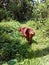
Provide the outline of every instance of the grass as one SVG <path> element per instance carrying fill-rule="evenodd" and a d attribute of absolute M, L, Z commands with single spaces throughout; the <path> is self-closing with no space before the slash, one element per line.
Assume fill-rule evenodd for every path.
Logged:
<path fill-rule="evenodd" d="M 35 22 L 30 20 L 30 21 L 23 23 L 21 23 L 22 28 L 24 26 L 28 27 L 32 27 L 33 28 L 35 32 L 35 36 L 34 37 L 31 45 L 29 46 L 27 43 L 22 45 L 20 51 L 20 56 L 19 54 L 17 55 L 16 55 L 15 59 L 13 59 L 9 61 L 2 64 L 2 61 L 0 64 L 5 65 L 49 65 L 49 36 L 46 36 L 46 29 L 48 29 L 49 27 L 48 28 L 49 24 L 47 23 L 45 23 L 45 25 L 40 24 L 36 24 Z M 26 41 L 23 39 L 22 42 L 23 43 Z M 39 29 L 36 27 L 39 26 Z"/>

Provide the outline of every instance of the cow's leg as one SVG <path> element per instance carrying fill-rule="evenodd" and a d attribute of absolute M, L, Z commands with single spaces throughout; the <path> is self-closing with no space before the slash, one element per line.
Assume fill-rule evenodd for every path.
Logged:
<path fill-rule="evenodd" d="M 28 44 L 31 44 L 32 40 L 32 38 L 27 37 Z"/>

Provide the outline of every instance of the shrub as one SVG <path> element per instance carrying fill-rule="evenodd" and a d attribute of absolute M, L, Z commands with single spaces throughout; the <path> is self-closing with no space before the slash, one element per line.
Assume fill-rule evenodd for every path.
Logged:
<path fill-rule="evenodd" d="M 27 0 L 20 0 L 22 1 L 18 0 L 14 0 L 16 1 L 10 0 L 8 4 L 8 9 L 7 7 L 8 11 L 10 11 L 12 15 L 13 13 L 13 15 L 15 19 L 20 21 L 21 20 L 26 20 L 30 19 L 32 15 L 32 10 L 33 8 L 32 1 L 30 0 L 31 1 Z"/>
<path fill-rule="evenodd" d="M 18 22 L 15 22 L 11 20 L 10 22 L 1 22 L 0 25 L 0 60 L 8 60 L 12 58 L 10 57 L 13 57 L 16 52 L 17 54 L 17 52 L 19 48 L 19 44 L 21 40 L 20 39 L 21 34 L 18 32 L 18 29 L 20 25 Z"/>
<path fill-rule="evenodd" d="M 34 7 L 32 15 L 33 15 L 33 19 L 36 21 L 41 21 L 46 18 L 48 17 L 48 11 L 46 3 L 41 3 L 39 4 L 35 7 Z"/>
<path fill-rule="evenodd" d="M 6 15 L 8 14 L 5 13 L 6 11 L 2 9 L 0 9 L 0 21 L 5 18 L 6 18 Z"/>

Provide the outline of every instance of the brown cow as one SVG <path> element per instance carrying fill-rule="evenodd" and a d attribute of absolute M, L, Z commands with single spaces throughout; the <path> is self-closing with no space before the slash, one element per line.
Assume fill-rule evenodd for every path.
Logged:
<path fill-rule="evenodd" d="M 26 39 L 27 39 L 29 44 L 31 44 L 32 38 L 35 34 L 35 31 L 34 33 L 33 29 L 25 27 L 21 27 L 17 30 L 22 33 L 22 37 L 26 37 Z"/>

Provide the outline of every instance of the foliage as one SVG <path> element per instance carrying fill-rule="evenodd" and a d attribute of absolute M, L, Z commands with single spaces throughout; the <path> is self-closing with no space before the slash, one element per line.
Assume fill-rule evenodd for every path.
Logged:
<path fill-rule="evenodd" d="M 1 22 L 0 25 L 0 61 L 1 59 L 4 60 L 9 60 L 15 53 L 16 52 L 17 53 L 18 46 L 16 45 L 19 44 L 21 40 L 20 39 L 21 34 L 18 32 L 18 29 L 20 25 L 18 22 L 13 22 L 15 21 L 10 20 L 10 22 Z M 16 49 L 16 50 L 13 49 L 17 48 Z"/>
<path fill-rule="evenodd" d="M 48 2 L 47 0 L 46 3 L 39 3 L 41 4 L 37 3 L 39 4 L 36 3 L 36 6 L 33 6 L 32 1 L 33 0 L 6 0 L 6 3 L 3 1 L 2 5 L 0 5 L 1 6 L 0 9 L 0 15 L 1 13 L 0 18 L 0 22 L 3 18 L 4 19 L 8 18 L 6 19 L 11 18 L 21 21 L 22 20 L 28 20 L 32 19 L 38 21 L 38 20 L 42 20 L 43 18 L 47 18 L 48 16 L 49 11 L 48 7 L 49 5 L 47 4 Z M 3 3 L 5 3 L 6 4 L 7 2 L 7 5 L 4 9 Z M 1 2 L 1 1 L 0 0 L 0 2 Z"/>
<path fill-rule="evenodd" d="M 33 19 L 36 21 L 41 21 L 48 17 L 48 11 L 46 3 L 41 3 L 39 4 L 35 7 L 34 7 L 32 15 L 33 15 Z"/>
<path fill-rule="evenodd" d="M 2 20 L 2 22 L 0 22 L 0 64 L 0 65 L 4 64 L 2 65 L 15 65 L 13 64 L 18 65 L 49 65 L 49 0 L 46 1 L 46 3 L 37 3 L 34 7 L 32 4 L 32 0 L 7 0 L 7 4 L 6 8 L 4 8 L 4 4 L 3 6 L 4 0 L 3 0 L 1 1 L 0 2 L 0 21 Z M 24 37 L 22 40 L 22 34 L 18 32 L 18 28 L 21 26 L 24 26 L 33 28 L 35 32 L 35 35 L 32 40 L 32 44 L 29 46 L 27 43 L 27 41 Z M 30 21 L 27 21 L 21 22 L 21 24 L 17 21 L 10 19 L 12 18 L 20 21 L 23 20 L 28 20 Z M 3 62 L 5 61 L 6 63 Z M 3 3 L 1 3 L 2 1 Z M 29 20 L 30 18 L 31 20 Z"/>
<path fill-rule="evenodd" d="M 0 11 L 0 21 L 4 19 L 7 19 L 9 16 L 10 12 L 7 11 L 1 8 Z"/>
<path fill-rule="evenodd" d="M 22 40 L 21 43 L 23 43 L 23 44 L 17 44 L 15 43 L 15 44 L 13 43 L 14 44 L 9 46 L 8 44 L 10 43 L 6 43 L 6 47 L 7 49 L 4 50 L 7 51 L 7 49 L 9 49 L 8 47 L 10 47 L 10 49 L 13 49 L 11 50 L 11 56 L 10 57 L 12 56 L 12 58 L 13 58 L 13 56 L 15 56 L 15 58 L 13 59 L 10 58 L 11 60 L 8 61 L 8 62 L 6 62 L 3 65 L 14 65 L 15 64 L 15 65 L 32 65 L 33 63 L 34 65 L 49 65 L 49 38 L 48 35 L 46 36 L 46 35 L 49 31 L 47 32 L 46 30 L 49 29 L 49 19 L 46 19 L 44 22 L 45 24 L 44 26 L 43 23 L 40 22 L 40 21 L 37 21 L 38 22 L 38 24 L 36 23 L 36 21 L 30 20 L 26 22 L 21 24 L 23 26 L 25 25 L 25 26 L 27 26 L 27 27 L 32 27 L 34 30 L 35 31 L 35 36 L 33 37 L 32 44 L 29 46 L 27 43 L 25 39 Z M 37 26 L 39 27 L 39 29 L 36 29 Z M 5 44 L 2 46 L 5 47 Z M 13 51 L 15 52 L 13 53 Z M 10 54 L 10 52 L 8 52 Z M 5 55 L 4 57 L 6 57 Z M 14 54 L 12 55 L 12 54 Z M 10 47 L 11 46 L 11 47 Z M 16 52 L 16 53 L 15 53 Z M 5 53 L 4 53 L 5 54 Z M 7 55 L 7 54 L 6 54 Z"/>
<path fill-rule="evenodd" d="M 26 20 L 30 18 L 32 14 L 32 2 L 28 0 L 20 0 L 22 1 L 18 0 L 13 1 L 11 0 L 8 5 L 8 8 L 11 13 L 12 11 L 12 15 L 13 14 L 15 19 L 18 20 Z M 13 7 L 13 5 L 14 5 L 14 6 Z"/>

